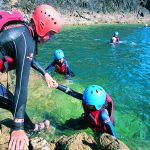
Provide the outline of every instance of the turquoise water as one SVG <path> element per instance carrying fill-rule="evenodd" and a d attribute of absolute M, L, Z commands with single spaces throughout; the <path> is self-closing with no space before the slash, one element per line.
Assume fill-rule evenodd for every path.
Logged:
<path fill-rule="evenodd" d="M 40 47 L 38 59 L 45 68 L 53 59 L 53 53 L 55 49 L 61 48 L 64 52 L 70 66 L 70 67 L 76 75 L 71 81 L 67 81 L 59 75 L 52 73 L 53 78 L 57 79 L 58 82 L 62 82 L 73 89 L 79 92 L 83 92 L 86 87 L 92 84 L 98 84 L 105 88 L 105 89 L 114 100 L 115 108 L 114 119 L 115 117 L 115 125 L 119 138 L 124 142 L 132 149 L 140 149 L 145 150 L 150 149 L 150 76 L 150 28 L 143 28 L 142 25 L 97 25 L 93 26 L 80 26 L 64 27 L 61 33 L 54 36 L 52 41 Z M 81 102 L 59 91 L 54 89 L 49 93 L 42 94 L 39 103 L 33 105 L 34 112 L 39 111 L 39 116 L 29 110 L 32 115 L 40 118 L 44 117 L 50 119 L 54 126 L 58 124 L 63 124 L 67 119 L 79 117 L 82 112 Z M 120 33 L 119 38 L 123 42 L 115 46 L 108 44 L 109 40 L 115 30 Z M 65 131 L 59 131 L 59 135 L 66 133 L 78 132 L 76 131 L 67 130 Z"/>

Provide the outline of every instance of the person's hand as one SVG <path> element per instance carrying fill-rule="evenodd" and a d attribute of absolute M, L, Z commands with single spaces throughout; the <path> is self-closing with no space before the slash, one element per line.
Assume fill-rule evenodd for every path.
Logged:
<path fill-rule="evenodd" d="M 50 87 L 57 88 L 58 86 L 58 84 L 47 72 L 44 76 L 45 79 L 47 83 L 48 87 Z"/>
<path fill-rule="evenodd" d="M 11 133 L 9 145 L 9 150 L 22 150 L 25 144 L 28 146 L 29 146 L 29 140 L 24 130 L 17 130 L 15 131 L 14 131 Z"/>

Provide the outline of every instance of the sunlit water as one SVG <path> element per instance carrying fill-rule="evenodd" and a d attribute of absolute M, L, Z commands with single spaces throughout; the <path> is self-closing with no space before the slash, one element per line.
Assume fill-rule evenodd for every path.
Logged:
<path fill-rule="evenodd" d="M 147 149 L 150 145 L 148 145 L 150 141 L 150 71 L 150 28 L 143 28 L 142 26 L 130 25 L 104 25 L 98 26 L 90 26 L 72 27 L 64 28 L 62 32 L 54 37 L 52 41 L 45 46 L 39 53 L 44 55 L 39 55 L 39 59 L 43 66 L 47 66 L 52 61 L 53 57 L 52 53 L 55 49 L 62 48 L 71 68 L 77 76 L 72 79 L 72 84 L 66 84 L 72 88 L 79 92 L 83 92 L 84 88 L 92 84 L 97 84 L 103 86 L 113 99 L 115 104 L 115 125 L 120 139 L 124 141 L 131 149 Z M 68 119 L 78 117 L 83 112 L 79 101 L 70 97 L 59 91 L 53 91 L 55 97 L 51 96 L 55 99 L 57 94 L 56 106 L 52 106 L 48 106 L 50 112 L 52 107 L 53 107 L 54 112 L 53 116 L 56 121 L 63 122 Z M 114 31 L 118 31 L 120 39 L 123 43 L 113 46 L 108 43 Z M 55 74 L 52 75 L 55 79 Z"/>
<path fill-rule="evenodd" d="M 76 26 L 63 28 L 62 32 L 54 36 L 52 41 L 44 45 L 40 46 L 39 54 L 37 58 L 41 64 L 45 69 L 53 59 L 53 53 L 55 49 L 61 48 L 64 52 L 70 66 L 76 76 L 71 81 L 67 81 L 59 75 L 56 74 L 52 71 L 53 78 L 77 91 L 82 93 L 86 87 L 92 84 L 101 85 L 109 94 L 113 98 L 115 106 L 115 111 L 114 115 L 115 121 L 115 127 L 118 133 L 119 138 L 124 142 L 132 149 L 143 149 L 147 150 L 150 146 L 150 73 L 150 28 L 143 28 L 143 26 L 131 25 L 96 25 L 94 26 Z M 48 93 L 43 93 L 42 89 L 33 89 L 31 93 L 38 93 L 37 97 L 33 96 L 28 103 L 28 111 L 31 116 L 40 120 L 44 117 L 46 119 L 50 119 L 52 123 L 56 128 L 58 124 L 63 124 L 67 119 L 79 117 L 83 112 L 80 101 L 54 89 Z M 108 43 L 114 31 L 118 31 L 120 39 L 123 42 L 114 46 Z M 64 134 L 72 134 L 78 131 L 66 130 L 62 131 L 57 129 L 53 136 L 53 137 Z M 47 132 L 46 137 L 51 136 Z"/>

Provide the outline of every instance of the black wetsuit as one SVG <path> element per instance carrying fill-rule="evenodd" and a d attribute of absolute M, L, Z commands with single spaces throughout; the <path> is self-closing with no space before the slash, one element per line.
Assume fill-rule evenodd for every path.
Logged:
<path fill-rule="evenodd" d="M 1 87 L 0 94 L 0 107 L 9 110 L 13 113 L 14 118 L 17 118 L 24 119 L 26 106 L 27 98 L 27 92 L 28 84 L 30 69 L 31 66 L 36 70 L 40 72 L 43 76 L 46 73 L 44 69 L 38 64 L 34 58 L 35 45 L 35 41 L 32 35 L 30 30 L 27 26 L 23 25 L 15 27 L 11 28 L 10 28 L 1 32 L 0 33 L 0 45 L 3 55 L 9 56 L 10 57 L 14 59 L 16 70 L 16 86 L 14 95 L 11 94 L 4 86 L 0 84 L 0 89 Z M 6 93 L 9 93 L 9 96 L 6 96 Z"/>

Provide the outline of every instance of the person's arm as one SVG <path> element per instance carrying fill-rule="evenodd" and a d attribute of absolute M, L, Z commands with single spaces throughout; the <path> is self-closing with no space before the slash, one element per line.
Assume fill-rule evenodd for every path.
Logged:
<path fill-rule="evenodd" d="M 34 47 L 30 47 L 31 44 L 26 43 L 26 47 L 23 47 L 25 41 L 23 40 L 25 39 L 24 36 L 26 37 L 26 33 L 15 40 L 14 39 L 13 43 L 15 46 L 14 52 L 17 54 L 15 61 L 16 67 L 16 85 L 14 94 L 14 98 L 13 102 L 14 106 L 14 112 L 13 113 L 14 121 L 13 126 L 14 124 L 11 134 L 9 144 L 9 150 L 20 149 L 22 149 L 24 144 L 29 144 L 29 141 L 26 133 L 24 130 L 24 119 L 26 106 L 27 98 L 27 92 L 29 76 L 31 63 Z M 30 37 L 29 35 L 28 40 Z M 32 43 L 32 38 L 31 41 Z"/>
<path fill-rule="evenodd" d="M 106 109 L 104 109 L 100 114 L 99 116 L 101 121 L 104 123 L 107 129 L 109 134 L 113 135 L 115 138 L 116 140 L 118 138 L 115 128 L 113 125 L 113 124 L 110 119 L 108 115 L 108 113 Z"/>
<path fill-rule="evenodd" d="M 37 59 L 33 58 L 31 64 L 32 69 L 33 68 L 44 76 L 46 73 L 46 72 L 40 65 L 36 60 Z"/>
<path fill-rule="evenodd" d="M 65 62 L 64 62 L 66 66 L 66 74 L 72 77 L 76 76 L 75 75 L 71 70 L 66 59 L 65 58 Z"/>
<path fill-rule="evenodd" d="M 69 77 L 74 77 L 75 75 L 69 67 L 65 68 L 67 69 L 67 75 L 71 76 Z"/>
<path fill-rule="evenodd" d="M 32 68 L 33 68 L 37 71 L 41 73 L 44 77 L 46 82 L 47 82 L 48 87 L 52 87 L 55 88 L 59 85 L 58 84 L 50 75 L 50 74 L 47 73 L 39 64 L 34 58 L 31 63 Z"/>
<path fill-rule="evenodd" d="M 49 71 L 55 66 L 55 65 L 54 61 L 44 70 Z"/>
<path fill-rule="evenodd" d="M 67 94 L 80 100 L 82 100 L 83 94 L 77 92 L 66 86 L 62 85 L 58 85 L 57 89 L 58 89 L 63 92 Z"/>

